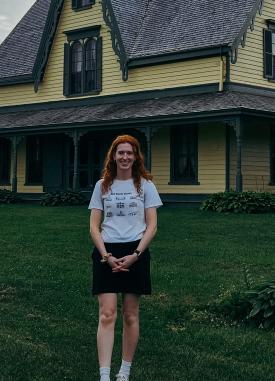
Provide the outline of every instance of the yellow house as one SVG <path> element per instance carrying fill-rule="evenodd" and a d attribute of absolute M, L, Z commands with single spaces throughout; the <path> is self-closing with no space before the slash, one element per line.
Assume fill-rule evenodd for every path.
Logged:
<path fill-rule="evenodd" d="M 142 144 L 147 164 L 164 201 L 199 201 L 210 193 L 232 189 L 275 192 L 275 0 L 188 0 L 175 0 L 164 3 L 156 0 L 38 0 L 0 46 L 0 188 L 12 189 L 28 197 L 39 198 L 43 192 L 72 189 L 90 193 L 100 174 L 106 150 L 112 139 L 119 134 L 128 133 L 138 137 Z"/>

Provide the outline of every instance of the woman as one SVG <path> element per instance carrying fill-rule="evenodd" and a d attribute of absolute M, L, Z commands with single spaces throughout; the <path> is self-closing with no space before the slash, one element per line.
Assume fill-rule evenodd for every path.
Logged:
<path fill-rule="evenodd" d="M 140 294 L 151 294 L 150 265 L 150 255 L 148 247 L 157 230 L 157 219 L 156 208 L 162 205 L 157 190 L 151 181 L 152 177 L 145 169 L 139 143 L 135 138 L 129 135 L 123 135 L 117 137 L 113 142 L 106 156 L 102 179 L 97 182 L 89 206 L 91 210 L 90 227 L 91 236 L 95 246 L 93 253 L 93 294 L 98 295 L 99 307 L 99 320 L 97 336 L 97 342 L 101 381 L 110 381 L 110 370 L 112 353 L 114 341 L 114 330 L 117 313 L 117 294 L 122 292 L 123 337 L 122 342 L 122 363 L 116 381 L 128 381 L 132 362 L 138 341 L 139 333 L 139 306 Z"/>

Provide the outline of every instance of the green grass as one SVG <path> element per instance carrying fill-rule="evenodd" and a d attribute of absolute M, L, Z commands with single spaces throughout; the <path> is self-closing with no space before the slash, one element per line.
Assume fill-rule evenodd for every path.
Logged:
<path fill-rule="evenodd" d="M 158 234 L 151 246 L 153 291 L 152 296 L 143 298 L 141 306 L 141 336 L 132 372 L 132 381 L 235 381 L 274 380 L 275 368 L 275 333 L 256 329 L 239 327 L 210 312 L 209 307 L 221 293 L 234 287 L 245 288 L 243 266 L 247 263 L 256 282 L 275 277 L 275 220 L 274 215 L 222 215 L 190 209 L 166 207 L 160 209 Z M 97 301 L 90 293 L 91 263 L 90 259 L 91 245 L 88 232 L 89 215 L 86 207 L 46 208 L 30 205 L 0 205 L 1 228 L 0 235 L 0 248 L 0 381 L 98 381 L 98 371 L 96 347 Z M 117 326 L 112 373 L 113 377 L 120 364 L 120 340 L 121 322 L 119 318 Z"/>

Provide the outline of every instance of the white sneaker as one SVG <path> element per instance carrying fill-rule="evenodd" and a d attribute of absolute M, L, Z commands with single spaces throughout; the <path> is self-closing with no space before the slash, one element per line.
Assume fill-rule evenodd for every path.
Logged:
<path fill-rule="evenodd" d="M 129 381 L 129 377 L 123 374 L 117 374 L 116 377 L 116 381 Z"/>

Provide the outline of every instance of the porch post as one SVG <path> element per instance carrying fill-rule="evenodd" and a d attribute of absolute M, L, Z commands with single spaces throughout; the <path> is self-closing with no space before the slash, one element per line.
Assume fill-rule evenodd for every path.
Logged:
<path fill-rule="evenodd" d="M 237 146 L 237 162 L 236 181 L 236 191 L 238 192 L 242 192 L 243 188 L 242 168 L 242 148 L 243 142 L 243 127 L 242 123 L 241 118 L 237 118 L 236 121 L 234 129 L 235 129 Z"/>
<path fill-rule="evenodd" d="M 80 134 L 76 131 L 74 131 L 73 134 L 74 152 L 74 163 L 73 182 L 73 191 L 77 191 L 79 188 L 79 169 L 78 164 L 79 146 Z"/>
<path fill-rule="evenodd" d="M 17 148 L 19 143 L 21 139 L 22 138 L 17 136 L 13 136 L 9 138 L 11 140 L 12 146 L 12 186 L 12 191 L 16 193 L 17 191 Z"/>

